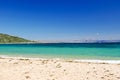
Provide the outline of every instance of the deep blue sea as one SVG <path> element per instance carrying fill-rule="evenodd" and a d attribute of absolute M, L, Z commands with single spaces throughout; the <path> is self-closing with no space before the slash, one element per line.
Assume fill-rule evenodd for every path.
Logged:
<path fill-rule="evenodd" d="M 15 57 L 30 57 L 35 58 L 33 57 L 38 58 L 55 58 L 72 59 L 96 59 L 105 60 L 103 59 L 112 60 L 120 60 L 120 43 L 41 43 L 37 44 L 37 43 L 35 44 L 0 44 L 0 55 L 3 55 Z"/>

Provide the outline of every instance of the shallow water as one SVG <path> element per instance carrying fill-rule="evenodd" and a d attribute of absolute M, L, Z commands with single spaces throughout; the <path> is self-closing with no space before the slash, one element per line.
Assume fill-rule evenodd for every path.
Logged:
<path fill-rule="evenodd" d="M 103 59 L 112 60 L 120 60 L 120 43 L 44 43 L 42 44 L 0 44 L 0 55 L 14 56 L 17 57 L 29 57 L 46 58 L 60 58 L 67 59 L 65 58 L 74 59 L 100 59 L 105 60 Z"/>

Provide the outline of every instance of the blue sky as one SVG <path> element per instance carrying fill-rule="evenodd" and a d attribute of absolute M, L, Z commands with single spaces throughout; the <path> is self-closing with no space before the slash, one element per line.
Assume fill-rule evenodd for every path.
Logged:
<path fill-rule="evenodd" d="M 120 39 L 120 1 L 118 0 L 0 0 L 0 32 L 22 37 L 25 38 L 33 40 L 72 40 L 91 39 Z"/>

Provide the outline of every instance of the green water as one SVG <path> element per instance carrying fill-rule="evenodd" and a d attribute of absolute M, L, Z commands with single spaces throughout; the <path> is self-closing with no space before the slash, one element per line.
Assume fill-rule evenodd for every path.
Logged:
<path fill-rule="evenodd" d="M 74 44 L 67 43 L 65 44 L 61 43 L 57 44 L 59 43 L 54 44 L 56 43 L 52 44 L 0 44 L 0 55 L 14 56 L 17 57 L 28 57 L 45 58 L 61 58 L 66 59 L 64 58 L 71 59 L 103 59 L 101 60 L 105 59 L 116 60 L 116 59 L 120 60 L 120 44 L 118 43 L 110 44 L 112 43 L 107 44 L 109 43 L 99 44 L 101 43 L 97 44 L 88 44 L 72 43 Z"/>

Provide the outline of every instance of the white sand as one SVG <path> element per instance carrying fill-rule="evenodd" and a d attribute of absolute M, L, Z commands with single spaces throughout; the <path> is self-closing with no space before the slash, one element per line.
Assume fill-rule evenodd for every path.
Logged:
<path fill-rule="evenodd" d="M 53 60 L 35 59 L 13 58 L 0 58 L 0 80 L 120 80 L 120 65 L 119 63 L 115 64 L 107 63 L 100 62 L 100 63 L 93 62 L 87 61 L 89 62 L 81 61 L 83 62 L 74 61 L 56 60 L 55 59 Z"/>

